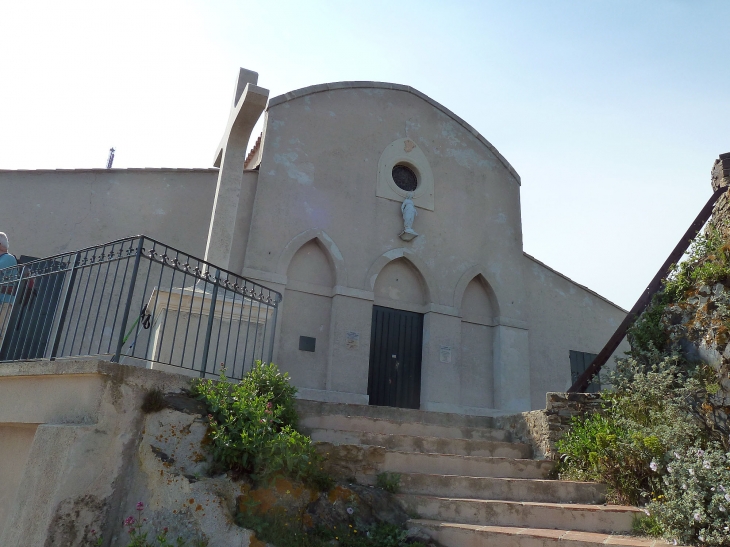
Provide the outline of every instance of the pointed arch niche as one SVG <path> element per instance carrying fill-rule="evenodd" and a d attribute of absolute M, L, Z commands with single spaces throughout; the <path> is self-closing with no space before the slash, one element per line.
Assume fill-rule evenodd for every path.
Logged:
<path fill-rule="evenodd" d="M 337 279 L 335 264 L 328 250 L 317 237 L 305 242 L 294 252 L 286 270 L 287 284 L 284 293 L 284 311 L 282 318 L 279 359 L 282 370 L 289 373 L 297 387 L 325 390 L 330 346 L 330 332 L 333 288 Z"/>
<path fill-rule="evenodd" d="M 375 305 L 411 311 L 422 312 L 429 301 L 428 286 L 421 273 L 411 261 L 404 257 L 399 257 L 387 263 L 378 273 L 373 288 Z"/>
<path fill-rule="evenodd" d="M 460 305 L 461 315 L 461 398 L 463 406 L 485 408 L 494 408 L 494 317 L 498 315 L 497 301 L 493 290 L 481 272 L 471 279 L 464 290 Z"/>

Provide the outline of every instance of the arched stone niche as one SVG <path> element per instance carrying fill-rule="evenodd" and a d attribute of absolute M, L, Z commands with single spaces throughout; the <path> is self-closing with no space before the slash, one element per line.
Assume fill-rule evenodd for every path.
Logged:
<path fill-rule="evenodd" d="M 428 301 L 428 293 L 425 280 L 414 264 L 404 257 L 400 257 L 388 262 L 378 273 L 373 289 L 374 293 L 374 303 L 377 305 L 410 311 L 422 312 Z"/>
<path fill-rule="evenodd" d="M 293 255 L 286 270 L 287 284 L 284 293 L 279 359 L 282 370 L 289 372 L 294 384 L 300 387 L 321 390 L 326 388 L 328 362 L 330 349 L 330 332 L 333 288 L 337 279 L 332 258 L 318 238 L 313 238 L 300 246 Z M 315 339 L 314 351 L 306 351 L 300 348 L 300 340 L 302 336 Z"/>
<path fill-rule="evenodd" d="M 398 165 L 406 166 L 415 173 L 417 180 L 417 189 L 412 193 L 415 206 L 434 211 L 434 180 L 432 171 L 427 158 L 415 141 L 409 138 L 403 138 L 393 142 L 386 147 L 379 160 L 377 181 L 376 196 L 400 202 L 404 200 L 408 192 L 397 185 L 393 178 L 393 168 Z"/>
<path fill-rule="evenodd" d="M 478 273 L 469 282 L 464 290 L 460 306 L 461 314 L 461 362 L 459 367 L 461 379 L 461 404 L 468 407 L 494 408 L 494 339 L 496 300 L 494 293 L 484 276 Z"/>
<path fill-rule="evenodd" d="M 287 270 L 287 280 L 304 282 L 322 287 L 330 288 L 334 285 L 335 279 L 334 273 L 327 254 L 317 239 L 312 239 L 299 248 L 293 257 Z"/>

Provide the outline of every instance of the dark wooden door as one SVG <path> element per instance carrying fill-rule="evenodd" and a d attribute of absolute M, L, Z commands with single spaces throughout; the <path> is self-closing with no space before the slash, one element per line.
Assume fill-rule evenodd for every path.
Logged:
<path fill-rule="evenodd" d="M 423 326 L 423 315 L 416 313 L 377 306 L 373 306 L 372 319 L 368 391 L 370 405 L 388 406 L 419 409 L 420 405 L 420 396 Z"/>
<path fill-rule="evenodd" d="M 574 385 L 578 378 L 590 365 L 597 356 L 597 354 L 569 350 L 569 357 L 571 368 L 571 374 L 572 382 Z M 597 393 L 601 391 L 600 382 L 600 377 L 595 377 L 586 390 L 587 393 Z"/>

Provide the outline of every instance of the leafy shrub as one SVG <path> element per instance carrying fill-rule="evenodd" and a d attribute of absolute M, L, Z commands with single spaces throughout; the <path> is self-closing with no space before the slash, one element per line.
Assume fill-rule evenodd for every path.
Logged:
<path fill-rule="evenodd" d="M 612 390 L 603 394 L 605 405 L 602 415 L 575 420 L 572 429 L 557 446 L 562 453 L 559 469 L 563 477 L 607 482 L 611 501 L 648 502 L 649 514 L 636 520 L 635 529 L 641 533 L 669 538 L 679 542 L 711 546 L 730 546 L 730 424 L 724 378 L 728 371 L 726 359 L 719 365 L 698 362 L 700 356 L 687 345 L 704 343 L 721 353 L 730 347 L 730 243 L 724 234 L 730 233 L 727 226 L 710 225 L 692 244 L 683 261 L 674 266 L 663 287 L 629 331 L 630 351 L 627 358 L 618 360 L 616 371 L 608 377 Z"/>
<path fill-rule="evenodd" d="M 730 247 L 722 234 L 721 228 L 711 225 L 702 233 L 697 235 L 686 254 L 686 259 L 673 267 L 673 271 L 664 282 L 664 291 L 669 301 L 678 302 L 684 300 L 687 294 L 697 283 L 704 284 L 712 284 L 730 279 Z"/>
<path fill-rule="evenodd" d="M 657 438 L 653 436 L 646 437 L 637 431 L 621 426 L 615 417 L 595 414 L 582 420 L 574 418 L 571 430 L 558 444 L 558 449 L 563 455 L 560 467 L 561 478 L 602 482 L 608 486 L 610 501 L 627 504 L 635 504 L 639 502 L 643 493 L 654 490 L 653 485 L 657 476 L 651 468 L 651 463 L 662 451 Z"/>
<path fill-rule="evenodd" d="M 667 292 L 662 292 L 654 295 L 650 304 L 630 328 L 627 334 L 631 347 L 633 356 L 638 357 L 643 353 L 651 354 L 656 351 L 662 352 L 666 349 L 668 342 L 668 338 L 661 320 L 666 305 L 670 298 Z"/>
<path fill-rule="evenodd" d="M 619 361 L 616 371 L 608 375 L 614 390 L 604 394 L 605 407 L 603 413 L 574 419 L 570 430 L 556 445 L 562 455 L 558 470 L 563 478 L 601 482 L 607 484 L 609 500 L 613 502 L 635 504 L 661 495 L 660 466 L 668 450 L 688 446 L 703 439 L 700 425 L 690 412 L 687 400 L 700 384 L 694 375 L 685 372 L 679 365 L 679 357 L 675 355 L 662 358 L 655 351 L 654 358 L 659 360 L 648 368 L 639 360 L 634 357 Z"/>
<path fill-rule="evenodd" d="M 298 415 L 294 406 L 294 402 L 297 389 L 290 384 L 288 373 L 281 373 L 274 363 L 266 364 L 258 362 L 241 382 L 248 384 L 259 397 L 270 397 L 269 401 L 275 406 L 280 407 L 279 419 L 285 424 L 295 428 L 298 424 Z"/>
<path fill-rule="evenodd" d="M 664 535 L 681 543 L 699 542 L 704 545 L 713 546 L 730 546 L 730 453 L 724 453 L 720 446 L 714 443 L 705 449 L 694 447 L 672 453 L 663 479 L 665 494 L 665 501 L 657 500 L 649 505 L 651 516 L 663 530 Z"/>
<path fill-rule="evenodd" d="M 280 373 L 276 365 L 257 363 L 249 373 L 238 383 L 231 383 L 222 376 L 220 381 L 206 380 L 195 380 L 191 389 L 195 396 L 205 402 L 208 410 L 210 449 L 217 465 L 236 474 L 249 475 L 257 482 L 267 481 L 279 474 L 320 487 L 325 487 L 331 482 L 322 471 L 322 461 L 308 437 L 296 431 L 297 414 L 294 405 L 295 388 L 289 384 L 289 375 Z"/>

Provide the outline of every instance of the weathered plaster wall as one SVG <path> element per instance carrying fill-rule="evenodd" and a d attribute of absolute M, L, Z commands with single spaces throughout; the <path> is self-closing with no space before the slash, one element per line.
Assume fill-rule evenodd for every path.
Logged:
<path fill-rule="evenodd" d="M 579 285 L 528 255 L 524 256 L 525 277 L 529 302 L 530 348 L 532 409 L 543 408 L 546 392 L 564 392 L 571 386 L 571 372 L 569 358 L 569 350 L 598 354 L 625 316 L 627 312 L 593 292 Z M 613 355 L 622 356 L 630 348 L 625 339 Z M 607 365 L 613 364 L 612 357 Z"/>
<path fill-rule="evenodd" d="M 299 234 L 317 228 L 333 238 L 346 266 L 346 286 L 372 292 L 374 281 L 366 275 L 377 258 L 394 249 L 403 248 L 424 262 L 433 281 L 431 302 L 453 308 L 453 290 L 465 269 L 488 259 L 496 294 L 505 300 L 503 315 L 520 318 L 524 305 L 514 277 L 521 263 L 521 226 L 518 182 L 492 152 L 453 119 L 413 94 L 391 90 L 362 88 L 316 93 L 269 108 L 259 183 L 245 266 L 250 269 L 281 273 L 279 259 L 284 248 Z M 399 202 L 376 197 L 377 162 L 383 150 L 395 139 L 411 137 L 428 156 L 436 183 L 434 212 L 420 209 L 414 227 L 421 235 L 408 245 L 397 237 L 403 227 Z"/>
<path fill-rule="evenodd" d="M 81 169 L 71 170 L 0 171 L 0 230 L 8 233 L 12 254 L 44 257 L 142 233 L 195 256 L 203 257 L 216 185 L 217 169 Z"/>
<path fill-rule="evenodd" d="M 4 528 L 7 517 L 17 496 L 22 476 L 36 431 L 36 424 L 21 424 L 11 423 L 9 424 L 0 424 L 0 469 L 0 532 Z"/>
<path fill-rule="evenodd" d="M 471 129 L 415 92 L 373 85 L 343 87 L 328 89 L 289 100 L 289 96 L 273 99 L 267 115 L 258 185 L 244 265 L 244 274 L 289 291 L 288 267 L 297 248 L 317 236 L 336 270 L 329 332 L 317 340 L 333 340 L 329 354 L 303 368 L 302 372 L 319 377 L 319 369 L 325 370 L 325 390 L 343 389 L 354 395 L 366 393 L 370 328 L 370 307 L 373 303 L 425 314 L 422 397 L 422 409 L 460 411 L 468 398 L 477 410 L 493 403 L 491 393 L 460 395 L 473 384 L 475 351 L 497 351 L 495 385 L 508 396 L 496 402 L 504 408 L 529 408 L 529 368 L 526 330 L 527 302 L 523 282 L 519 178 L 498 153 Z M 398 238 L 403 226 L 399 201 L 377 196 L 378 164 L 384 150 L 398 139 L 410 139 L 427 158 L 434 182 L 433 210 L 421 206 L 413 228 L 421 235 L 409 243 Z M 488 328 L 496 327 L 496 342 L 470 346 L 462 357 L 461 312 L 463 289 L 481 272 L 497 303 L 486 322 Z M 282 327 L 277 357 L 285 369 L 290 367 L 295 384 L 306 380 L 297 377 L 301 355 L 289 350 L 301 334 Z M 357 348 L 345 343 L 347 331 L 360 334 Z M 451 363 L 438 359 L 441 346 L 451 347 Z M 285 299 L 282 315 L 286 318 L 295 305 Z"/>

